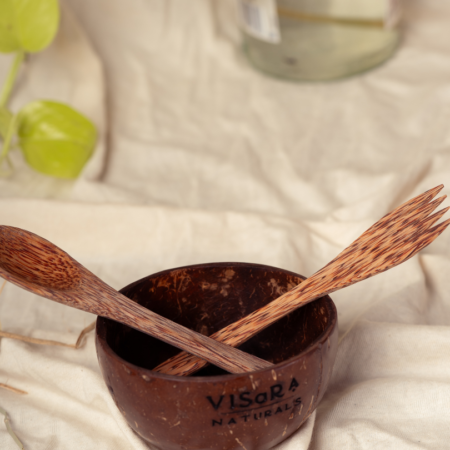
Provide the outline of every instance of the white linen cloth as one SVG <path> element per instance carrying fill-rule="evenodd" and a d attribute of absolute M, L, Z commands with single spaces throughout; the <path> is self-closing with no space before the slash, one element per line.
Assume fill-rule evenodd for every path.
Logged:
<path fill-rule="evenodd" d="M 21 160 L 20 152 L 12 154 L 17 169 L 13 177 L 0 179 L 0 223 L 28 229 L 55 243 L 117 289 L 145 275 L 182 265 L 215 261 L 247 261 L 281 267 L 309 276 L 324 265 L 378 219 L 405 200 L 439 184 L 447 184 L 444 193 L 450 193 L 450 2 L 439 0 L 412 0 L 407 4 L 404 39 L 396 55 L 384 65 L 361 76 L 333 83 L 291 83 L 269 78 L 253 70 L 242 55 L 232 0 L 65 0 L 62 26 L 55 42 L 45 51 L 29 59 L 10 104 L 15 111 L 31 99 L 46 98 L 66 101 L 87 114 L 100 129 L 99 147 L 80 179 L 74 182 L 54 180 L 33 172 Z M 340 343 L 330 387 L 313 417 L 294 435 L 277 448 L 282 450 L 365 449 L 447 449 L 450 438 L 450 234 L 447 230 L 435 243 L 401 266 L 332 295 L 339 313 Z M 0 389 L 0 406 L 9 412 L 13 428 L 28 450 L 136 450 L 149 448 L 129 428 L 112 401 L 99 373 L 92 332 L 81 350 L 38 346 L 4 338 L 0 344 L 0 381 L 28 392 L 25 396 Z M 73 343 L 81 329 L 94 320 L 94 316 L 36 297 L 8 283 L 0 297 L 0 320 L 3 331 Z M 17 449 L 0 420 L 0 449 Z M 11 58 L 0 56 L 0 79 L 4 79 Z"/>

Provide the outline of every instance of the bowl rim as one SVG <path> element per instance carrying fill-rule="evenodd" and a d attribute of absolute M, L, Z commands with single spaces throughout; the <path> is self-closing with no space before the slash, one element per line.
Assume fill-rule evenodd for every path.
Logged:
<path fill-rule="evenodd" d="M 95 334 L 97 346 L 101 346 L 104 353 L 121 363 L 147 376 L 171 381 L 197 383 L 214 382 L 225 382 L 238 377 L 248 377 L 249 375 L 260 374 L 270 370 L 278 370 L 287 366 L 306 356 L 309 352 L 314 352 L 322 342 L 327 341 L 337 326 L 337 309 L 332 299 L 326 295 L 316 300 L 325 299 L 330 318 L 323 332 L 318 335 L 310 344 L 308 347 L 298 354 L 268 368 L 260 369 L 256 371 L 207 376 L 183 376 L 166 374 L 154 371 L 134 364 L 124 359 L 115 352 L 108 343 L 106 339 L 106 328 L 108 324 L 114 322 L 113 320 L 98 316 L 96 320 Z M 279 270 L 287 274 L 300 278 L 304 281 L 306 277 L 291 271 L 272 266 L 254 263 L 238 262 L 213 262 L 209 263 L 193 264 L 164 270 L 144 277 L 123 287 L 120 292 L 130 288 L 149 278 L 163 275 L 171 272 L 177 270 L 199 268 L 239 266 L 250 267 L 273 270 Z M 97 355 L 99 351 L 97 348 Z"/>

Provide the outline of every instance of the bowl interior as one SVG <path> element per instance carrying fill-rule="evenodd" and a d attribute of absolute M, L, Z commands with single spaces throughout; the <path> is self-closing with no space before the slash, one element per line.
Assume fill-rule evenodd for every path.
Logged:
<path fill-rule="evenodd" d="M 185 267 L 161 272 L 142 279 L 122 289 L 122 293 L 147 308 L 178 323 L 205 335 L 210 335 L 272 301 L 302 281 L 302 277 L 291 272 L 267 266 L 241 263 L 217 263 Z M 241 346 L 242 350 L 274 363 L 279 363 L 299 354 L 319 338 L 334 321 L 336 313 L 331 299 L 327 296 L 294 311 L 259 333 Z M 105 319 L 106 329 L 106 341 L 113 351 L 126 361 L 143 368 L 152 369 L 181 350 L 122 324 Z M 226 374 L 221 368 L 210 365 L 195 374 L 195 376 L 206 376 Z"/>

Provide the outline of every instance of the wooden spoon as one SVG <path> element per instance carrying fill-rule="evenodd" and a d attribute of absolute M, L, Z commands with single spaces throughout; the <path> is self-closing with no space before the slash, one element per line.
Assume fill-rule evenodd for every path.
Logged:
<path fill-rule="evenodd" d="M 288 292 L 240 320 L 213 334 L 211 338 L 234 346 L 238 346 L 280 318 L 288 314 L 295 309 L 325 295 L 351 285 L 394 267 L 410 258 L 429 244 L 447 228 L 450 219 L 433 228 L 429 228 L 441 218 L 449 208 L 429 216 L 442 202 L 446 196 L 429 203 L 444 186 L 441 185 L 422 194 L 405 203 L 381 219 L 323 268 Z M 179 353 L 152 370 L 173 375 L 188 375 L 205 366 L 206 362 L 185 353 Z"/>
<path fill-rule="evenodd" d="M 162 340 L 208 361 L 230 372 L 237 373 L 257 370 L 269 367 L 273 364 L 213 340 L 158 315 L 127 298 L 106 284 L 63 251 L 48 241 L 30 232 L 9 226 L 0 226 L 0 276 L 9 281 L 31 292 L 66 305 L 117 321 Z"/>

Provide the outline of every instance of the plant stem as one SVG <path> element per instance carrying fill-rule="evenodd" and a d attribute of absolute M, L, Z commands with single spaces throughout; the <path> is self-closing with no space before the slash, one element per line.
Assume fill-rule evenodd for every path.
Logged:
<path fill-rule="evenodd" d="M 17 52 L 12 65 L 9 72 L 6 80 L 2 88 L 0 96 L 0 108 L 4 108 L 7 104 L 18 73 L 19 69 L 24 58 L 25 53 L 22 51 Z"/>
<path fill-rule="evenodd" d="M 16 130 L 16 123 L 18 122 L 18 118 L 19 114 L 15 114 L 12 118 L 9 124 L 9 126 L 6 135 L 4 139 L 2 150 L 0 156 L 0 170 L 4 160 L 7 159 L 7 160 L 10 165 L 10 161 L 8 159 L 8 154 L 10 145 Z"/>
<path fill-rule="evenodd" d="M 7 108 L 0 108 L 0 136 L 3 140 L 4 139 L 7 133 L 11 119 L 12 119 L 13 115 Z"/>

